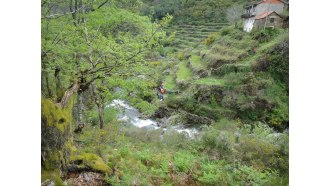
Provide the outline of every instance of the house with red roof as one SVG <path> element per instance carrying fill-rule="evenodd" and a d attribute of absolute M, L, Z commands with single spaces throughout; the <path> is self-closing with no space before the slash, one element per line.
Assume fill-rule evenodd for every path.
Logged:
<path fill-rule="evenodd" d="M 286 19 L 283 13 L 286 9 L 288 12 L 288 3 L 282 0 L 262 0 L 262 1 L 251 3 L 245 7 L 245 13 L 241 16 L 244 20 L 244 30 L 248 32 L 249 32 L 254 28 L 258 29 L 263 28 L 270 27 L 274 28 L 275 27 L 282 27 L 285 20 Z"/>

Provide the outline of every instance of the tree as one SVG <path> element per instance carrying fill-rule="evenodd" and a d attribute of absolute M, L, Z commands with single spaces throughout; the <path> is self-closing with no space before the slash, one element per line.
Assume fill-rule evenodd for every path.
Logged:
<path fill-rule="evenodd" d="M 168 15 L 158 24 L 152 23 L 148 17 L 144 17 L 123 9 L 113 8 L 106 6 L 96 6 L 86 1 L 75 1 L 79 6 L 71 10 L 72 18 L 69 17 L 67 13 L 60 14 L 44 15 L 45 19 L 42 19 L 42 68 L 46 73 L 54 72 L 57 66 L 61 66 L 61 77 L 57 72 L 57 77 L 61 79 L 61 87 L 66 86 L 67 88 L 63 96 L 58 103 L 62 108 L 66 106 L 70 97 L 76 92 L 80 93 L 90 88 L 93 90 L 95 101 L 99 108 L 100 114 L 100 127 L 103 127 L 101 98 L 98 94 L 99 85 L 107 79 L 116 76 L 135 76 L 144 72 L 141 69 L 149 64 L 143 58 L 143 53 L 153 48 L 160 47 L 160 43 L 165 39 L 165 33 L 161 30 L 171 19 Z"/>
<path fill-rule="evenodd" d="M 241 5 L 237 5 L 237 4 L 232 6 L 227 9 L 227 15 L 226 13 L 228 21 L 235 24 L 235 27 L 237 27 L 237 22 L 241 19 L 241 15 L 243 12 L 243 7 Z"/>

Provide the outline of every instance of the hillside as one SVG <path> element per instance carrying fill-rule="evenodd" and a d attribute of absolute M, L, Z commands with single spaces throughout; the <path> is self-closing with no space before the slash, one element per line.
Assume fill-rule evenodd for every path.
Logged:
<path fill-rule="evenodd" d="M 284 30 L 269 30 L 268 33 L 261 31 L 249 34 L 243 32 L 232 27 L 225 27 L 225 28 L 210 35 L 198 45 L 182 51 L 178 53 L 179 59 L 178 64 L 171 68 L 171 71 L 165 79 L 172 89 L 180 89 L 181 93 L 175 96 L 169 96 L 169 103 L 178 96 L 183 108 L 185 104 L 197 105 L 189 110 L 196 114 L 206 113 L 210 114 L 215 110 L 211 107 L 207 111 L 205 107 L 199 108 L 200 104 L 211 104 L 222 111 L 211 114 L 212 119 L 219 119 L 228 115 L 230 119 L 238 118 L 248 121 L 266 121 L 268 124 L 276 129 L 284 129 L 288 127 L 288 98 L 287 75 L 288 55 L 281 57 L 280 66 L 275 68 L 268 59 L 275 59 L 279 57 L 277 53 L 288 51 L 288 33 Z M 203 94 L 208 94 L 207 99 Z M 262 37 L 267 38 L 264 42 Z M 212 93 L 211 89 L 217 92 Z M 255 54 L 252 49 L 256 50 Z M 179 100 L 175 100 L 176 104 Z M 205 109 L 200 113 L 201 109 Z"/>
<path fill-rule="evenodd" d="M 173 47 L 178 50 L 180 49 L 184 49 L 197 46 L 201 43 L 211 34 L 217 32 L 224 26 L 228 25 L 228 23 L 203 23 L 205 24 L 195 25 L 190 25 L 186 24 L 174 25 L 167 29 L 167 32 L 173 33 L 174 31 L 175 35 L 175 38 L 172 44 Z"/>
<path fill-rule="evenodd" d="M 227 15 L 233 6 L 239 7 L 236 17 L 247 1 L 243 0 L 231 1 L 227 0 L 159 1 L 148 0 L 140 1 L 75 1 L 42 3 L 42 31 L 41 64 L 42 68 L 41 89 L 41 186 L 80 185 L 155 185 L 201 186 L 206 185 L 289 185 L 289 115 L 288 111 L 289 91 L 289 42 L 288 29 L 281 28 L 257 30 L 247 33 L 243 31 L 242 21 L 238 20 L 234 21 Z"/>

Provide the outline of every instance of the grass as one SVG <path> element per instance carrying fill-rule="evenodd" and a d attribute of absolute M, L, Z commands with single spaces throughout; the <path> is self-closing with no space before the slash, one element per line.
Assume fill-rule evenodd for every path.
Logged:
<path fill-rule="evenodd" d="M 177 35 L 177 37 L 186 38 L 205 38 L 209 35 L 204 33 L 204 34 L 195 33 L 193 34 L 183 34 Z"/>
<path fill-rule="evenodd" d="M 256 53 L 256 54 L 251 56 L 246 59 L 243 60 L 243 64 L 251 65 L 251 64 L 257 60 L 262 56 L 260 53 Z"/>
<path fill-rule="evenodd" d="M 196 54 L 194 55 L 199 55 L 200 49 L 201 48 L 196 48 L 192 50 L 191 53 L 192 55 Z"/>
<path fill-rule="evenodd" d="M 179 67 L 177 73 L 177 80 L 182 81 L 186 81 L 190 79 L 191 77 L 191 72 L 189 68 L 187 66 L 187 61 L 183 61 L 179 63 Z"/>
<path fill-rule="evenodd" d="M 223 54 L 225 55 L 218 53 L 210 53 L 206 55 L 204 59 L 205 59 L 205 61 L 209 63 L 214 64 L 219 63 L 217 62 L 221 60 L 224 61 L 233 61 L 237 60 L 237 56 L 235 55 L 231 55 Z"/>
<path fill-rule="evenodd" d="M 274 47 L 278 42 L 278 39 L 274 39 L 269 42 L 261 44 L 257 49 L 257 52 L 261 52 L 260 53 L 265 51 L 269 49 Z M 276 37 L 278 38 L 282 37 L 280 36 Z"/>
<path fill-rule="evenodd" d="M 261 57 L 264 55 L 265 51 L 266 51 L 274 47 L 278 42 L 278 40 L 284 35 L 278 35 L 276 39 L 272 39 L 271 41 L 264 43 L 260 44 L 257 48 L 256 46 L 256 54 L 252 55 L 251 55 L 247 58 L 243 60 L 243 64 L 251 65 L 252 63 L 256 61 Z"/>
<path fill-rule="evenodd" d="M 194 70 L 199 70 L 203 68 L 203 64 L 201 62 L 201 57 L 196 55 L 192 55 L 190 59 L 191 65 Z"/>
<path fill-rule="evenodd" d="M 186 40 L 190 42 L 199 42 L 202 40 L 200 38 L 188 37 Z"/>
<path fill-rule="evenodd" d="M 172 74 L 171 74 L 167 76 L 165 80 L 165 86 L 164 84 L 165 89 L 172 90 L 175 88 L 175 83 L 174 78 Z"/>
<path fill-rule="evenodd" d="M 219 79 L 215 77 L 207 77 L 205 78 L 201 78 L 197 80 L 194 82 L 195 84 L 208 85 L 217 85 L 222 86 L 226 83 L 225 82 L 223 79 Z"/>
<path fill-rule="evenodd" d="M 214 42 L 216 44 L 223 46 L 225 46 L 233 48 L 246 49 L 244 50 L 251 48 L 255 46 L 257 46 L 257 42 L 252 39 L 248 36 L 247 35 L 243 35 L 242 38 L 238 39 L 233 38 L 229 36 L 226 36 L 222 37 Z"/>
<path fill-rule="evenodd" d="M 182 25 L 175 25 L 171 27 L 171 30 L 175 30 L 176 32 L 176 38 L 174 42 L 173 42 L 179 49 L 183 49 L 189 47 L 195 47 L 195 44 L 200 43 L 203 39 L 208 37 L 209 34 L 219 31 L 220 29 L 223 25 L 222 23 L 207 23 L 209 24 L 195 25 L 186 25 L 188 24 Z"/>

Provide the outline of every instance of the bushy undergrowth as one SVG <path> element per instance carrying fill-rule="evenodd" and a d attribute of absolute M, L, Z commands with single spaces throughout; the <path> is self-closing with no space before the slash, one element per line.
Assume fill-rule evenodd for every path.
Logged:
<path fill-rule="evenodd" d="M 251 33 L 252 38 L 256 40 L 261 43 L 270 41 L 271 40 L 276 36 L 280 34 L 281 33 L 281 29 L 265 28 L 267 29 L 253 30 Z"/>
<path fill-rule="evenodd" d="M 284 30 L 277 36 L 271 41 L 260 46 L 260 49 L 263 55 L 258 54 L 259 58 L 258 58 L 252 63 L 252 67 L 255 72 L 263 71 L 271 73 L 273 77 L 281 82 L 286 84 L 286 85 L 288 89 L 289 77 L 289 40 L 287 30 Z"/>
<path fill-rule="evenodd" d="M 212 44 L 214 41 L 216 37 L 216 35 L 214 34 L 209 35 L 207 38 L 206 38 L 204 42 L 206 46 L 207 45 L 208 46 Z"/>
<path fill-rule="evenodd" d="M 97 154 L 89 156 L 100 156 L 107 165 L 111 172 L 106 175 L 106 182 L 112 185 L 216 185 L 274 185 L 279 184 L 283 185 L 287 184 L 288 154 L 287 134 L 284 134 L 276 136 L 271 129 L 262 123 L 256 124 L 254 128 L 237 121 L 222 119 L 216 124 L 212 126 L 204 128 L 196 138 L 189 138 L 183 134 L 180 134 L 174 131 L 170 132 L 165 132 L 162 136 L 160 131 L 156 130 L 148 130 L 131 127 L 124 127 L 116 123 L 107 126 L 104 130 L 88 127 L 84 132 L 75 137 L 79 142 L 79 151 L 86 154 Z"/>

